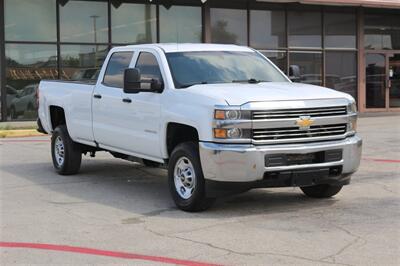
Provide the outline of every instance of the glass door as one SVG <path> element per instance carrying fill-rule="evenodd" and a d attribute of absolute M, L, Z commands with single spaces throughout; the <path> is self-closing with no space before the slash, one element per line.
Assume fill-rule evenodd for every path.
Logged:
<path fill-rule="evenodd" d="M 367 111 L 381 111 L 400 110 L 400 53 L 393 53 L 393 51 L 381 51 L 377 52 L 372 52 L 366 53 L 365 62 L 365 76 L 366 80 L 365 95 L 365 106 Z"/>
<path fill-rule="evenodd" d="M 387 81 L 386 70 L 386 58 L 385 54 L 371 53 L 366 55 L 365 63 L 366 79 L 366 105 L 365 105 L 367 109 L 375 109 L 379 108 L 386 109 L 386 85 Z"/>
<path fill-rule="evenodd" d="M 394 54 L 389 56 L 388 65 L 389 63 L 389 85 L 388 83 L 389 91 L 389 108 L 399 108 L 400 106 L 400 54 Z"/>

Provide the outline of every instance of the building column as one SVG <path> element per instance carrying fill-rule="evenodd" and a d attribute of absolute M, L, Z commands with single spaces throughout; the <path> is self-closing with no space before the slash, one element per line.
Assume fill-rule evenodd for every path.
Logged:
<path fill-rule="evenodd" d="M 357 104 L 360 112 L 365 112 L 366 96 L 365 65 L 365 60 L 364 37 L 364 10 L 360 7 L 357 11 L 357 41 L 358 57 L 357 55 L 358 63 L 358 67 L 357 72 L 358 80 L 357 85 L 358 83 L 358 100 Z"/>
<path fill-rule="evenodd" d="M 208 1 L 204 3 L 202 7 L 202 11 L 203 15 L 202 14 L 203 34 L 203 42 L 206 43 L 210 43 L 211 41 L 211 32 L 210 13 L 210 6 L 208 2 Z"/>
<path fill-rule="evenodd" d="M 1 104 L 1 121 L 6 121 L 6 117 L 7 107 L 6 98 L 7 94 L 6 85 L 5 56 L 5 29 L 4 18 L 5 14 L 4 5 L 4 0 L 0 0 L 0 78 L 1 100 L 0 98 Z"/>

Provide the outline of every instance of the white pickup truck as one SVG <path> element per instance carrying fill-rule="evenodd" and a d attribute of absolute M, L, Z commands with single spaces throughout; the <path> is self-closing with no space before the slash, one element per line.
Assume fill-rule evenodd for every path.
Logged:
<path fill-rule="evenodd" d="M 299 187 L 307 196 L 321 198 L 335 196 L 350 180 L 350 176 L 358 169 L 361 153 L 362 141 L 356 133 L 357 112 L 354 99 L 350 95 L 318 86 L 294 83 L 263 55 L 251 48 L 232 45 L 194 44 L 148 44 L 113 48 L 109 53 L 96 81 L 92 83 L 83 83 L 71 81 L 41 81 L 39 87 L 39 129 L 52 135 L 51 149 L 54 166 L 58 173 L 66 175 L 78 173 L 80 167 L 82 154 L 106 151 L 119 158 L 135 161 L 139 160 L 147 166 L 155 167 L 164 165 L 168 168 L 169 189 L 177 206 L 184 211 L 200 211 L 210 207 L 215 198 L 219 196 L 261 187 Z"/>

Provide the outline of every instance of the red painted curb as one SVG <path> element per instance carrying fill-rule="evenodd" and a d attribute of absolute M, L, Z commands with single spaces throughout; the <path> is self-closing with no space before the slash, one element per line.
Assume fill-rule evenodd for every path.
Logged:
<path fill-rule="evenodd" d="M 386 159 L 370 158 L 363 158 L 363 160 L 372 161 L 379 162 L 394 163 L 400 163 L 400 160 L 392 159 Z"/>
<path fill-rule="evenodd" d="M 46 244 L 36 243 L 10 242 L 0 242 L 0 247 L 7 248 L 21 248 L 36 249 L 58 251 L 75 253 L 92 255 L 112 257 L 126 259 L 132 259 L 150 261 L 171 264 L 190 266 L 217 266 L 217 264 L 212 264 L 206 263 L 187 260 L 183 260 L 165 257 L 144 255 L 132 253 L 120 252 L 104 250 L 88 248 L 63 245 Z"/>

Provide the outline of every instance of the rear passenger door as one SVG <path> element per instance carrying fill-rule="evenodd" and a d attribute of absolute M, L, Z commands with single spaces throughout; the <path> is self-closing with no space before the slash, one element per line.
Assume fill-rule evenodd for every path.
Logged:
<path fill-rule="evenodd" d="M 111 54 L 102 80 L 97 82 L 93 95 L 92 103 L 93 123 L 93 132 L 95 141 L 102 147 L 114 150 L 121 149 L 124 143 L 130 141 L 124 133 L 124 124 L 128 122 L 121 114 L 125 112 L 125 106 L 122 101 L 123 97 L 123 77 L 124 71 L 131 63 L 134 54 L 133 51 L 118 51 Z"/>

